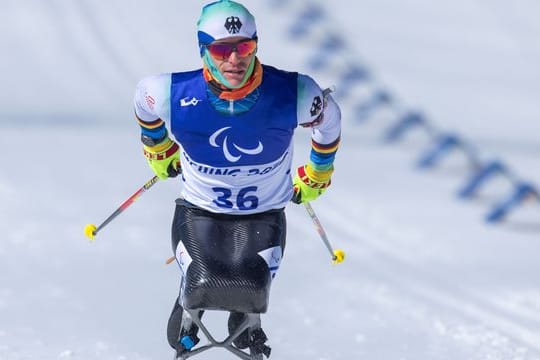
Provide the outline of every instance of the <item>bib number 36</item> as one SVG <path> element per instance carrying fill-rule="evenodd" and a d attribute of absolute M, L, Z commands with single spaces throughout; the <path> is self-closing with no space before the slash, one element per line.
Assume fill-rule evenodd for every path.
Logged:
<path fill-rule="evenodd" d="M 227 188 L 215 187 L 211 189 L 219 195 L 213 202 L 218 206 L 224 208 L 230 209 L 235 207 L 235 203 L 233 201 L 235 200 L 236 206 L 239 210 L 252 210 L 258 208 L 259 199 L 252 193 L 257 191 L 257 186 L 251 186 L 240 189 L 236 198 L 237 199 L 232 199 L 232 191 Z"/>

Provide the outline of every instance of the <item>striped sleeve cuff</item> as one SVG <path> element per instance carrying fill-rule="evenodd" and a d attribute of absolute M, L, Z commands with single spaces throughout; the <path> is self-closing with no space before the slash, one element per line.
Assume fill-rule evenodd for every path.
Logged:
<path fill-rule="evenodd" d="M 323 172 L 328 171 L 332 168 L 336 153 L 340 143 L 340 136 L 335 141 L 329 144 L 321 144 L 316 142 L 312 139 L 312 147 L 310 155 L 310 164 L 314 171 Z"/>
<path fill-rule="evenodd" d="M 145 121 L 141 119 L 136 116 L 136 118 L 139 124 L 142 128 L 149 129 L 154 129 L 164 126 L 164 121 L 159 118 L 153 121 Z"/>
<path fill-rule="evenodd" d="M 317 141 L 312 140 L 312 149 L 317 152 L 323 154 L 335 153 L 337 150 L 339 146 L 340 142 L 340 137 L 338 137 L 335 141 L 329 144 L 322 144 L 315 142 Z"/>
<path fill-rule="evenodd" d="M 168 134 L 166 129 L 165 122 L 159 118 L 153 121 L 145 121 L 136 116 L 136 118 L 141 129 L 141 134 L 148 138 L 153 139 L 155 143 L 161 143 L 165 139 L 166 139 Z"/>

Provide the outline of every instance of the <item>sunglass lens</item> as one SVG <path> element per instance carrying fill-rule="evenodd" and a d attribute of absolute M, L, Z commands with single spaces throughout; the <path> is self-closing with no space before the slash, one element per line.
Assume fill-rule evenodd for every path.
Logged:
<path fill-rule="evenodd" d="M 211 55 L 216 58 L 220 58 L 224 59 L 229 57 L 231 54 L 233 50 L 233 46 L 232 46 L 228 44 L 212 44 L 208 46 L 208 49 Z"/>
<path fill-rule="evenodd" d="M 253 40 L 249 40 L 251 41 L 247 41 L 239 43 L 236 46 L 238 54 L 240 57 L 244 57 L 249 55 L 253 53 L 254 52 L 256 47 L 256 42 Z"/>
<path fill-rule="evenodd" d="M 211 44 L 207 46 L 211 56 L 218 59 L 225 59 L 229 58 L 233 51 L 237 50 L 238 56 L 243 57 L 247 56 L 251 54 L 255 51 L 257 44 L 255 40 L 248 40 L 250 41 L 245 41 L 234 44 L 229 44 L 225 43 L 221 44 Z"/>

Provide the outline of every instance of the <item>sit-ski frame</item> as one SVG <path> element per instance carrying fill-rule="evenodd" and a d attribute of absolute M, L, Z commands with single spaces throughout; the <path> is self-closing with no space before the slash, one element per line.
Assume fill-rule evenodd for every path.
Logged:
<path fill-rule="evenodd" d="M 190 321 L 196 324 L 206 337 L 210 343 L 202 346 L 196 347 L 177 356 L 176 359 L 180 360 L 184 360 L 213 348 L 224 348 L 240 358 L 246 360 L 263 360 L 263 353 L 251 354 L 249 354 L 237 348 L 231 343 L 235 340 L 247 329 L 250 332 L 261 327 L 261 323 L 260 314 L 247 313 L 243 322 L 238 327 L 235 332 L 231 334 L 222 341 L 217 341 L 210 333 L 206 326 L 202 322 L 198 315 L 201 310 L 190 310 L 184 309 L 183 323 L 185 324 Z"/>

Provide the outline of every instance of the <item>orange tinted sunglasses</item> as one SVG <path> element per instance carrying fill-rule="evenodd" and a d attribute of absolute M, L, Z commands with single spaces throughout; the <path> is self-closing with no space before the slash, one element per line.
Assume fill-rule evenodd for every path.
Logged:
<path fill-rule="evenodd" d="M 224 60 L 229 58 L 232 53 L 236 51 L 239 57 L 245 57 L 250 55 L 254 53 L 257 47 L 257 41 L 252 39 L 245 40 L 235 43 L 218 43 L 206 45 L 205 46 L 208 50 L 211 56 L 217 59 Z"/>

